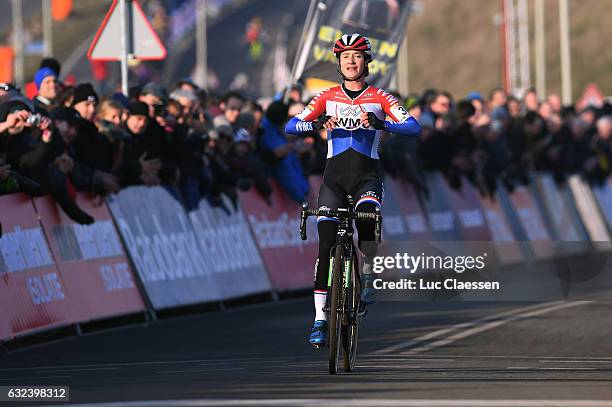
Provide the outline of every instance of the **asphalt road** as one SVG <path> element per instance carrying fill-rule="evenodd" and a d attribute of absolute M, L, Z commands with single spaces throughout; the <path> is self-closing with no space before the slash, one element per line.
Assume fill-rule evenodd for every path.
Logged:
<path fill-rule="evenodd" d="M 471 406 L 523 405 L 528 406 L 612 406 L 612 303 L 600 301 L 589 302 L 565 301 L 543 303 L 391 302 L 373 305 L 362 326 L 357 367 L 354 373 L 331 376 L 327 373 L 327 350 L 312 350 L 306 340 L 312 316 L 311 300 L 298 299 L 164 320 L 145 326 L 135 326 L 78 337 L 11 353 L 0 359 L 0 385 L 70 385 L 71 403 L 117 402 L 109 405 L 220 405 L 223 398 L 225 405 L 322 405 L 384 406 L 388 405 Z"/>

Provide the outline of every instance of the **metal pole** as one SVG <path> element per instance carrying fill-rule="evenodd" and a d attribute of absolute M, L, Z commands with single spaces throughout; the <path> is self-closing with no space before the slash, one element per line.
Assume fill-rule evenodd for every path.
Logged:
<path fill-rule="evenodd" d="M 128 94 L 128 73 L 129 75 L 128 66 L 128 28 L 126 4 L 126 0 L 119 0 L 120 14 L 121 36 L 121 84 L 122 92 L 127 98 Z"/>
<path fill-rule="evenodd" d="M 315 32 L 321 12 L 326 10 L 327 6 L 324 1 L 319 1 L 313 15 L 312 20 L 307 33 L 302 53 L 298 59 L 296 69 L 294 73 L 294 78 L 299 78 L 302 74 L 305 68 L 306 62 L 313 44 L 315 37 Z"/>
<path fill-rule="evenodd" d="M 43 32 L 44 54 L 46 56 L 53 56 L 53 36 L 52 27 L 51 4 L 51 0 L 42 0 L 43 26 Z"/>
<path fill-rule="evenodd" d="M 23 44 L 23 33 L 22 10 L 22 0 L 12 0 L 13 33 L 13 48 L 15 57 L 14 60 L 14 78 L 16 85 L 20 88 L 24 86 L 24 57 L 23 53 L 24 49 Z"/>
<path fill-rule="evenodd" d="M 546 92 L 546 64 L 545 41 L 545 17 L 544 0 L 535 0 L 535 65 L 536 87 L 537 92 L 541 99 L 545 98 Z"/>
<path fill-rule="evenodd" d="M 404 97 L 408 95 L 409 91 L 409 71 L 408 44 L 408 35 L 407 24 L 406 24 L 404 36 L 403 41 L 401 45 L 398 57 L 397 66 L 397 84 L 399 93 Z"/>
<path fill-rule="evenodd" d="M 295 75 L 298 63 L 298 61 L 301 57 L 301 53 L 304 52 L 304 44 L 311 22 L 313 15 L 317 2 L 317 0 L 310 0 L 310 4 L 307 13 L 304 25 L 301 34 L 297 49 L 296 57 L 294 60 L 291 70 L 290 76 L 291 84 L 293 84 L 297 78 Z"/>
<path fill-rule="evenodd" d="M 207 79 L 208 75 L 207 70 L 207 15 L 206 17 L 207 4 L 207 0 L 199 0 L 197 4 L 196 15 L 196 31 L 197 65 L 201 71 L 202 79 L 199 85 L 206 89 L 207 89 Z"/>
<path fill-rule="evenodd" d="M 517 10 L 518 24 L 518 39 L 520 66 L 518 67 L 519 71 L 520 83 L 521 94 L 524 95 L 525 91 L 531 86 L 530 75 L 530 55 L 529 32 L 529 24 L 527 0 L 518 0 Z"/>
<path fill-rule="evenodd" d="M 569 106 L 572 102 L 571 65 L 570 44 L 569 19 L 569 0 L 559 0 L 560 37 L 561 66 L 562 88 L 562 103 Z"/>

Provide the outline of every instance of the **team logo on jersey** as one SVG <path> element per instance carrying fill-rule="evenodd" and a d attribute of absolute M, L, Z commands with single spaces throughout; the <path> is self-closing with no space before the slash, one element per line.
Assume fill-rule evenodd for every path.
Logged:
<path fill-rule="evenodd" d="M 362 111 L 359 106 L 355 106 L 349 105 L 350 106 L 341 107 L 337 109 L 337 126 L 340 128 L 351 131 L 357 129 L 361 127 L 361 122 L 359 116 L 361 115 Z"/>

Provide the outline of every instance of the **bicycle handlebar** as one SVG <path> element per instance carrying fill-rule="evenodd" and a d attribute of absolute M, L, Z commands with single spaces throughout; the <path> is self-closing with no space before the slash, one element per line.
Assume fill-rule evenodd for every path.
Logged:
<path fill-rule="evenodd" d="M 302 241 L 307 239 L 306 232 L 306 221 L 309 216 L 322 216 L 336 218 L 342 220 L 347 219 L 355 219 L 362 220 L 369 219 L 375 221 L 375 238 L 377 242 L 381 242 L 381 230 L 382 216 L 380 212 L 380 208 L 376 206 L 376 213 L 368 212 L 350 211 L 347 209 L 341 208 L 337 210 L 330 210 L 308 209 L 308 203 L 304 202 L 302 205 L 300 225 L 300 232 Z"/>

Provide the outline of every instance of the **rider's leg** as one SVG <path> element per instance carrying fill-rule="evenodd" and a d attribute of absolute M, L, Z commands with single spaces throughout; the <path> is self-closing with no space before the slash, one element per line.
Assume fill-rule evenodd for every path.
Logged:
<path fill-rule="evenodd" d="M 375 302 L 377 291 L 372 287 L 375 277 L 373 270 L 373 260 L 376 255 L 378 248 L 378 244 L 375 237 L 375 221 L 371 220 L 356 220 L 356 225 L 358 233 L 358 242 L 359 248 L 363 255 L 363 261 L 362 274 L 363 280 L 362 295 L 362 301 L 367 304 Z M 370 190 L 360 195 L 356 203 L 355 209 L 362 212 L 375 212 L 377 207 L 380 208 L 382 202 L 381 198 L 382 194 L 375 190 Z"/>

